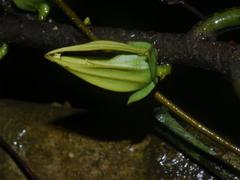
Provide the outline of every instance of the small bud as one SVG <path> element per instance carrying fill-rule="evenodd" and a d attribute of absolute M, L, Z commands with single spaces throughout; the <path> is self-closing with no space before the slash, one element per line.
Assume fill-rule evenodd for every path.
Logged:
<path fill-rule="evenodd" d="M 86 17 L 84 20 L 84 24 L 87 25 L 91 25 L 91 22 L 89 17 Z"/>

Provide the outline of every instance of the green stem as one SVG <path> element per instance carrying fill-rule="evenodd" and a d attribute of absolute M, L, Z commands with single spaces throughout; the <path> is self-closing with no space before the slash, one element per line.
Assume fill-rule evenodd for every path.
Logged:
<path fill-rule="evenodd" d="M 64 1 L 65 0 L 55 0 L 55 2 L 64 12 L 75 25 L 88 37 L 90 37 L 88 38 L 92 40 L 96 40 L 98 39 L 94 34 L 83 22 L 77 15 Z"/>
<path fill-rule="evenodd" d="M 204 20 L 197 24 L 193 29 L 193 36 L 197 37 L 200 36 L 207 37 L 219 30 L 235 26 L 239 26 L 240 24 L 240 9 L 239 7 L 237 8 L 233 8 L 229 9 L 219 12 L 216 13 Z"/>
<path fill-rule="evenodd" d="M 231 151 L 236 153 L 236 154 L 240 155 L 240 148 L 232 144 L 226 140 L 221 137 L 217 134 L 211 130 L 207 128 L 207 127 L 200 123 L 195 119 L 182 110 L 174 104 L 159 92 L 157 90 L 154 95 L 155 99 L 157 100 L 165 106 L 171 111 L 178 116 L 188 124 L 190 125 L 216 142 L 222 145 Z"/>

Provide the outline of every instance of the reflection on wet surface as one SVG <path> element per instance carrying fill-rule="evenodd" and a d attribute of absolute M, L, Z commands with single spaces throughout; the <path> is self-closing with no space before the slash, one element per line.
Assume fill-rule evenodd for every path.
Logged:
<path fill-rule="evenodd" d="M 26 134 L 27 130 L 24 128 L 22 129 L 17 133 L 17 137 L 14 139 L 12 143 L 16 148 L 20 149 L 24 148 L 23 147 L 22 139 L 25 134 Z"/>
<path fill-rule="evenodd" d="M 158 163 L 162 172 L 170 178 L 178 179 L 179 178 L 187 179 L 192 178 L 200 180 L 205 179 L 208 177 L 207 179 L 209 180 L 213 180 L 215 178 L 209 176 L 205 171 L 196 164 L 192 163 L 189 159 L 190 158 L 185 157 L 182 153 L 179 152 L 174 156 L 167 152 L 160 154 L 157 160 Z"/>

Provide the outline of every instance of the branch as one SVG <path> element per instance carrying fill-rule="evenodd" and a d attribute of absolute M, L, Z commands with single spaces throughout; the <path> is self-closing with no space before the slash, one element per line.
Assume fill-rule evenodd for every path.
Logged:
<path fill-rule="evenodd" d="M 195 41 L 188 34 L 175 34 L 152 32 L 144 32 L 136 30 L 130 30 L 102 27 L 92 27 L 92 29 L 96 35 L 101 39 L 124 41 L 138 40 L 152 42 L 158 50 L 159 56 L 159 63 L 163 63 L 180 64 L 215 71 L 230 77 L 230 68 L 236 63 L 240 63 L 240 46 L 235 46 L 222 42 Z M 21 46 L 40 49 L 47 51 L 64 46 L 87 42 L 89 40 L 72 25 L 62 24 L 55 22 L 40 22 L 31 20 L 25 17 L 7 16 L 0 16 L 0 41 L 11 43 Z"/>

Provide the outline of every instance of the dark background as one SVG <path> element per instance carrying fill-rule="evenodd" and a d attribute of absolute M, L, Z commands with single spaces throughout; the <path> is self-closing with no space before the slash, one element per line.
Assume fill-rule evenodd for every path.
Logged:
<path fill-rule="evenodd" d="M 90 85 L 68 73 L 56 65 L 49 62 L 42 57 L 46 52 L 32 48 L 28 49 L 18 46 L 10 45 L 9 53 L 0 63 L 0 97 L 12 99 L 44 103 L 61 102 L 68 101 L 74 107 L 87 109 L 91 115 L 76 122 L 85 134 L 102 138 L 141 138 L 147 133 L 151 132 L 153 128 L 153 108 L 160 105 L 150 96 L 140 102 L 130 105 L 125 105 L 129 95 L 128 93 L 116 93 L 104 90 Z M 224 77 L 217 73 L 178 65 L 173 67 L 173 74 L 158 84 L 160 91 L 172 100 L 178 105 L 211 128 L 229 137 L 235 142 L 240 143 L 239 134 L 240 114 L 239 109 L 240 101 L 235 94 L 230 81 Z M 115 27 L 148 31 L 171 32 L 171 33 L 186 32 L 195 24 L 199 21 L 198 17 L 180 6 L 170 6 L 155 0 L 147 1 L 133 0 L 109 1 L 78 0 L 74 1 L 67 1 L 70 5 L 79 15 L 83 19 L 87 16 L 89 16 L 93 25 Z M 188 3 L 195 7 L 205 15 L 211 15 L 213 12 L 227 8 L 239 6 L 239 0 L 203 0 L 199 1 L 189 0 Z M 60 22 L 70 23 L 63 13 L 57 7 L 53 7 L 50 17 L 55 19 Z M 233 32 L 224 34 L 220 39 L 227 41 L 233 40 L 239 43 L 240 31 L 236 30 Z"/>

